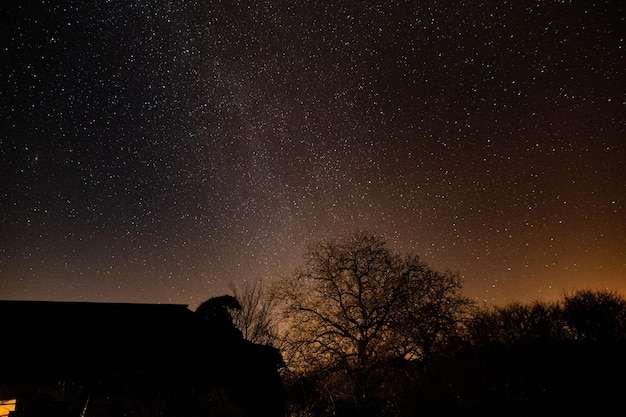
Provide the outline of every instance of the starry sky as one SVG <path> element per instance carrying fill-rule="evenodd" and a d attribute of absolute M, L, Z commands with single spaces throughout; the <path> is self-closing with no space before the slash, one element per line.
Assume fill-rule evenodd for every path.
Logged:
<path fill-rule="evenodd" d="M 626 114 L 625 5 L 619 1 L 337 1 L 216 1 L 6 0 L 0 7 L 0 299 L 181 303 L 194 307 L 243 280 L 273 279 L 301 265 L 306 245 L 361 229 L 384 235 L 393 251 L 418 254 L 435 269 L 457 271 L 463 278 L 465 294 L 483 303 L 561 299 L 562 294 L 585 288 L 626 292 Z"/>

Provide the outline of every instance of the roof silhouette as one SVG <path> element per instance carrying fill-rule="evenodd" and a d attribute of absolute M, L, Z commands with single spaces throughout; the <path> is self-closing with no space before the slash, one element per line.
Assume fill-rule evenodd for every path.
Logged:
<path fill-rule="evenodd" d="M 111 407 L 124 407 L 126 413 L 135 412 L 144 405 L 146 392 L 152 392 L 153 403 L 171 410 L 171 415 L 193 415 L 193 409 L 218 410 L 223 406 L 205 402 L 223 390 L 227 393 L 227 403 L 244 410 L 260 409 L 267 415 L 283 415 L 281 385 L 278 367 L 281 361 L 279 352 L 267 346 L 257 345 L 243 339 L 239 331 L 224 332 L 223 323 L 217 326 L 189 309 L 187 305 L 32 301 L 0 301 L 0 327 L 2 334 L 0 345 L 0 399 L 17 398 L 24 410 L 36 408 L 43 415 L 60 406 L 76 410 L 86 406 L 88 398 L 93 398 L 92 405 L 106 414 Z M 80 390 L 83 399 L 69 398 L 65 388 L 66 384 Z M 168 392 L 168 400 L 163 403 L 159 397 L 164 389 Z M 179 408 L 181 403 L 188 404 L 186 413 Z"/>
<path fill-rule="evenodd" d="M 202 366 L 218 366 L 225 359 L 214 355 L 227 354 L 227 347 L 236 341 L 230 340 L 211 340 L 210 332 L 205 323 L 184 305 L 172 304 L 147 304 L 26 301 L 0 301 L 0 328 L 3 334 L 0 350 L 5 378 L 10 375 L 42 375 L 51 374 L 78 375 L 85 374 L 101 376 L 119 373 L 142 373 L 175 371 Z"/>

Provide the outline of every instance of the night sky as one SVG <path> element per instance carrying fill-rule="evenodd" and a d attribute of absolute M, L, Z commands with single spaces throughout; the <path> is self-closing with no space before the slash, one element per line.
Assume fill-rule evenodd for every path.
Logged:
<path fill-rule="evenodd" d="M 577 289 L 607 289 L 626 294 L 626 12 L 622 1 L 395 1 L 389 2 L 197 1 L 7 1 L 0 5 L 0 299 L 183 303 L 193 308 L 210 297 L 227 293 L 230 282 L 275 278 L 295 270 L 308 244 L 361 229 L 384 235 L 393 251 L 418 254 L 435 269 L 450 269 L 464 277 L 464 293 L 480 302 L 555 300 Z"/>

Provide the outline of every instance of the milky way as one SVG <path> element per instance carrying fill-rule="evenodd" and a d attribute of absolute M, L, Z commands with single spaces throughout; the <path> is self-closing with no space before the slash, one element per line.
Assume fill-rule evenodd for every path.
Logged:
<path fill-rule="evenodd" d="M 466 294 L 477 300 L 495 303 L 557 298 L 579 288 L 598 288 L 626 292 L 626 185 L 626 143 L 625 12 L 621 2 L 531 1 L 306 2 L 94 1 L 3 1 L 0 61 L 1 88 L 0 299 L 24 299 L 197 303 L 228 291 L 228 285 L 242 280 L 271 279 L 296 269 L 308 244 L 361 229 L 385 235 L 392 250 L 417 254 L 434 267 L 461 273 Z"/>

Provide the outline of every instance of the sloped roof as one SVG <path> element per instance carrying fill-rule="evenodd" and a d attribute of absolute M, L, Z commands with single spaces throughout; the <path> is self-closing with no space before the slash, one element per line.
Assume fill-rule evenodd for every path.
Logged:
<path fill-rule="evenodd" d="M 95 377 L 137 373 L 172 372 L 220 365 L 227 353 L 228 346 L 237 341 L 211 340 L 210 330 L 205 323 L 184 305 L 170 304 L 92 303 L 80 302 L 16 301 L 0 301 L 0 327 L 2 334 L 0 345 L 0 356 L 3 362 L 1 378 L 67 375 L 81 377 Z"/>

